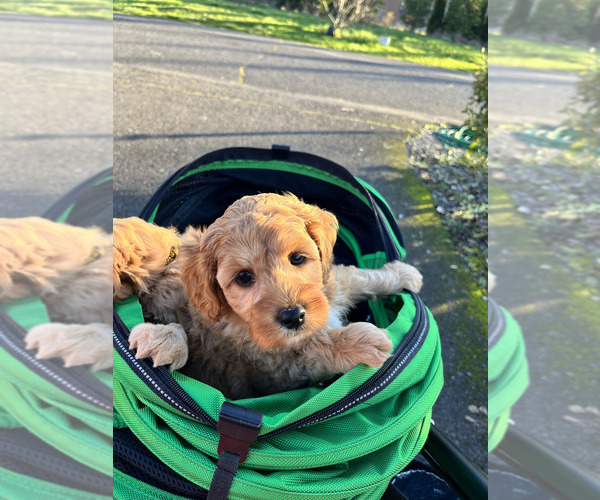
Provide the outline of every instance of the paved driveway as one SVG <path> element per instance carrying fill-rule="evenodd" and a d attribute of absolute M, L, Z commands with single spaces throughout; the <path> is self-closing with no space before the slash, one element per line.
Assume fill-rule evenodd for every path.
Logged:
<path fill-rule="evenodd" d="M 109 22 L 0 14 L 0 83 L 2 87 L 0 125 L 0 216 L 20 216 L 41 214 L 57 199 L 79 182 L 112 165 L 112 26 Z"/>

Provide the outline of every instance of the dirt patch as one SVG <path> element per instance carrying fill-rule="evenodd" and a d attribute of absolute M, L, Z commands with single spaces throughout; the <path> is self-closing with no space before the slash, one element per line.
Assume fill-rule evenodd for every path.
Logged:
<path fill-rule="evenodd" d="M 407 146 L 410 163 L 417 177 L 425 183 L 433 198 L 436 211 L 439 215 L 473 280 L 483 288 L 487 288 L 488 210 L 488 199 L 487 190 L 488 184 L 487 163 L 484 156 L 457 148 L 445 146 L 434 134 L 433 130 L 425 128 L 408 140 Z"/>
<path fill-rule="evenodd" d="M 490 166 L 491 180 L 500 184 L 511 196 L 517 210 L 535 229 L 541 240 L 575 276 L 575 280 L 589 289 L 590 296 L 600 301 L 599 287 L 600 283 L 600 209 L 600 191 L 598 187 L 598 160 L 589 155 L 569 153 L 560 149 L 530 145 L 516 137 L 510 129 L 495 130 L 490 139 L 491 147 Z"/>

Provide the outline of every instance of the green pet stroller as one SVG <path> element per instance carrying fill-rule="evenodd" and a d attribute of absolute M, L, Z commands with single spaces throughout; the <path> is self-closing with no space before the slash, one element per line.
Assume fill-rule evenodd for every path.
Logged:
<path fill-rule="evenodd" d="M 33 326 L 51 321 L 45 306 L 39 297 L 28 297 L 18 301 L 0 304 L 0 384 L 0 498 L 11 500 L 46 498 L 54 500 L 97 500 L 110 498 L 112 490 L 112 373 L 105 371 L 91 372 L 85 367 L 65 368 L 59 359 L 35 359 L 35 353 L 26 349 L 24 339 L 27 330 Z M 112 169 L 99 173 L 76 187 L 55 203 L 43 216 L 48 219 L 85 227 L 98 226 L 108 232 L 112 232 Z"/>
<path fill-rule="evenodd" d="M 358 305 L 349 315 L 349 321 L 370 321 L 388 330 L 394 346 L 392 355 L 378 371 L 362 364 L 322 387 L 304 388 L 264 397 L 231 401 L 210 386 L 163 367 L 154 368 L 150 359 L 138 360 L 128 346 L 128 331 L 143 320 L 140 304 L 135 297 L 114 305 L 114 493 L 116 499 L 187 498 L 266 500 L 408 498 L 390 484 L 404 468 L 413 467 L 416 455 L 427 458 L 428 466 L 454 488 L 454 496 L 437 498 L 485 498 L 486 489 L 485 475 L 469 462 L 447 439 L 430 427 L 432 407 L 443 385 L 439 332 L 434 319 L 418 295 L 407 291 L 388 298 Z M 275 146 L 271 149 L 231 148 L 210 153 L 182 168 L 165 181 L 142 211 L 141 217 L 158 225 L 184 228 L 211 224 L 233 202 L 243 196 L 266 192 L 290 192 L 337 215 L 340 226 L 334 252 L 336 263 L 377 269 L 390 260 L 404 258 L 403 241 L 388 204 L 375 190 L 342 167 L 322 158 Z"/>
<path fill-rule="evenodd" d="M 541 442 L 510 420 L 512 408 L 524 394 L 530 382 L 528 364 L 523 333 L 519 324 L 511 314 L 490 297 L 488 304 L 488 404 L 489 410 L 488 441 L 490 484 L 490 500 L 502 500 L 509 491 L 514 499 L 557 500 L 592 500 L 600 498 L 600 477 L 579 464 L 562 456 L 560 452 Z"/>

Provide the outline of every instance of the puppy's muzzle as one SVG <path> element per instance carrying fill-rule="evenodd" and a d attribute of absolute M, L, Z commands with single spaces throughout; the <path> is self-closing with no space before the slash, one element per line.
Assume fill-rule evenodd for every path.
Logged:
<path fill-rule="evenodd" d="M 288 307 L 280 310 L 277 316 L 277 319 L 281 325 L 288 329 L 293 330 L 297 330 L 305 323 L 306 312 L 303 306 L 299 305 Z"/>

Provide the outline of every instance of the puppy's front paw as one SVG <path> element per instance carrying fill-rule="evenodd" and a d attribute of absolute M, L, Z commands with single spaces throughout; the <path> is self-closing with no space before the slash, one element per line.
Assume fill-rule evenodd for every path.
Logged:
<path fill-rule="evenodd" d="M 359 364 L 363 363 L 374 368 L 379 368 L 389 356 L 393 345 L 386 330 L 381 329 L 370 323 L 352 323 L 344 327 L 335 329 L 330 332 L 331 338 L 334 344 L 332 354 L 334 358 L 334 363 L 339 372 L 345 373 Z"/>
<path fill-rule="evenodd" d="M 152 358 L 155 367 L 169 365 L 171 371 L 176 370 L 182 367 L 186 364 L 188 357 L 188 353 L 187 336 L 182 326 L 176 323 L 172 323 L 165 325 L 147 323 L 143 323 L 135 326 L 131 331 L 129 338 L 130 345 L 130 349 L 137 349 L 135 359 Z"/>
<path fill-rule="evenodd" d="M 386 330 L 377 327 L 369 323 L 363 323 L 366 333 L 364 342 L 357 346 L 358 362 L 366 364 L 371 367 L 378 368 L 382 366 L 385 361 L 389 358 L 393 345 Z"/>
<path fill-rule="evenodd" d="M 383 266 L 393 272 L 396 277 L 400 288 L 408 289 L 416 293 L 420 292 L 423 282 L 423 276 L 415 267 L 400 261 L 393 261 Z"/>
<path fill-rule="evenodd" d="M 102 323 L 78 324 L 47 323 L 31 328 L 25 337 L 26 349 L 32 349 L 37 348 L 36 358 L 43 359 L 59 357 L 63 359 L 66 367 L 85 365 L 91 365 L 92 370 L 109 369 L 112 365 L 112 344 L 110 340 L 112 332 L 111 326 Z"/>

